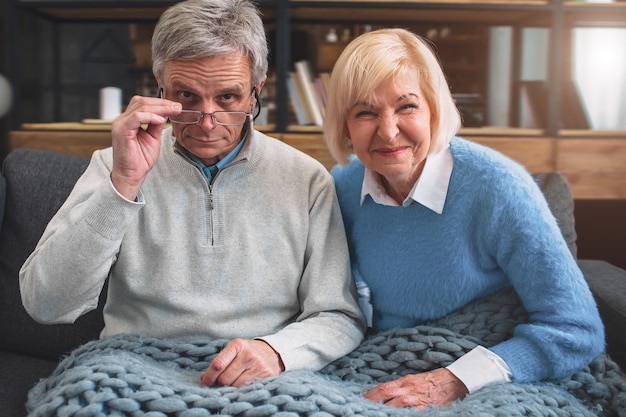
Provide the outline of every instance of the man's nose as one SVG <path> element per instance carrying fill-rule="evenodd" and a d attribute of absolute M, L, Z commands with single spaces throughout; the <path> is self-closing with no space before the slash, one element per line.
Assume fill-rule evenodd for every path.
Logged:
<path fill-rule="evenodd" d="M 212 128 L 216 126 L 216 124 L 214 116 L 214 112 L 219 109 L 215 107 L 208 104 L 201 107 L 201 111 L 203 112 L 203 116 L 199 122 L 199 124 L 203 126 L 208 128 Z"/>

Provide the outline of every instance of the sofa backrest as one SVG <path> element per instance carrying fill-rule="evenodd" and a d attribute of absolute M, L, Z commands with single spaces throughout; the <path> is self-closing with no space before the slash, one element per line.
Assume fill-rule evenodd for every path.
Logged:
<path fill-rule="evenodd" d="M 51 359 L 57 359 L 81 344 L 98 337 L 103 327 L 102 306 L 82 317 L 74 325 L 42 325 L 35 322 L 25 311 L 21 302 L 18 279 L 19 270 L 26 259 L 34 249 L 47 224 L 68 196 L 78 178 L 87 167 L 89 159 L 41 150 L 27 149 L 19 149 L 12 152 L 5 158 L 2 169 L 6 185 L 4 212 L 0 235 L 0 349 L 14 351 Z"/>
<path fill-rule="evenodd" d="M 42 325 L 37 323 L 27 314 L 22 305 L 19 291 L 18 274 L 20 268 L 35 247 L 47 224 L 68 196 L 78 178 L 87 167 L 89 159 L 46 151 L 29 149 L 18 149 L 9 154 L 3 163 L 3 173 L 6 184 L 6 199 L 0 233 L 0 336 L 0 349 L 15 351 L 52 359 L 56 359 L 89 340 L 96 339 L 103 327 L 102 310 L 105 295 L 104 291 L 97 309 L 81 317 L 73 325 Z M 576 256 L 576 233 L 574 227 L 574 209 L 572 193 L 566 180 L 560 173 L 535 173 L 533 177 L 543 192 L 572 253 Z M 0 176 L 0 193 L 2 190 L 2 180 Z"/>
<path fill-rule="evenodd" d="M 6 182 L 4 177 L 2 173 L 0 171 L 0 220 L 3 219 L 5 203 L 6 191 Z M 0 222 L 0 233 L 1 231 L 1 220 Z"/>
<path fill-rule="evenodd" d="M 562 234 L 574 258 L 577 258 L 577 246 L 576 242 L 577 236 L 575 228 L 574 207 L 574 201 L 572 191 L 566 178 L 561 174 L 557 172 L 543 172 L 532 175 L 545 197 L 552 212 L 556 219 Z"/>

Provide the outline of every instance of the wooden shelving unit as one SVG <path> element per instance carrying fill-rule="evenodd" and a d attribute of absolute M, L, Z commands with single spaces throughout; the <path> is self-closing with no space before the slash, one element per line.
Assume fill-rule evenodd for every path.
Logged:
<path fill-rule="evenodd" d="M 564 0 L 463 0 L 337 1 L 278 0 L 259 2 L 267 26 L 275 33 L 271 47 L 277 80 L 276 89 L 276 119 L 274 125 L 277 132 L 286 132 L 299 129 L 289 125 L 288 115 L 289 101 L 284 81 L 291 68 L 293 47 L 291 37 L 295 30 L 312 33 L 307 57 L 322 71 L 329 71 L 342 46 L 324 44 L 321 34 L 330 27 L 349 27 L 352 36 L 358 34 L 357 26 L 366 24 L 374 28 L 378 26 L 401 26 L 408 27 L 426 35 L 429 29 L 453 28 L 449 36 L 433 39 L 454 92 L 462 94 L 475 93 L 487 99 L 486 82 L 486 51 L 487 45 L 486 28 L 498 25 L 517 28 L 540 27 L 551 29 L 547 114 L 546 136 L 556 136 L 561 127 L 558 123 L 562 98 L 562 79 L 570 76 L 566 66 L 570 55 L 568 37 L 570 29 L 575 25 L 626 25 L 626 2 L 604 3 L 588 3 Z M 165 8 L 177 2 L 173 0 L 63 0 L 13 0 L 16 23 L 20 13 L 31 13 L 39 15 L 57 24 L 69 24 L 75 22 L 105 22 L 154 23 Z M 19 77 L 20 54 L 25 53 L 14 47 L 14 73 Z M 514 46 L 514 60 L 519 54 L 519 44 Z M 17 118 L 16 127 L 26 120 Z M 28 28 L 17 28 L 16 34 Z"/>
<path fill-rule="evenodd" d="M 547 97 L 545 105 L 548 123 L 541 129 L 498 129 L 478 126 L 463 129 L 462 135 L 498 149 L 524 164 L 530 171 L 559 170 L 565 174 L 572 185 L 576 199 L 626 199 L 626 132 L 609 132 L 582 130 L 563 130 L 559 123 L 562 105 L 562 81 L 570 78 L 571 45 L 569 40 L 572 27 L 626 27 L 626 2 L 595 3 L 561 0 L 465 0 L 335 1 L 278 0 L 259 2 L 266 25 L 273 32 L 272 59 L 277 82 L 275 88 L 276 117 L 272 124 L 262 128 L 274 136 L 313 155 L 329 167 L 334 164 L 321 140 L 321 127 L 289 125 L 288 120 L 289 101 L 283 80 L 291 69 L 295 53 L 291 35 L 296 31 L 308 33 L 312 42 L 307 45 L 309 59 L 322 70 L 329 70 L 345 43 L 325 44 L 322 35 L 331 27 L 348 28 L 353 36 L 365 24 L 373 26 L 403 26 L 426 32 L 430 28 L 452 27 L 451 36 L 434 40 L 454 90 L 464 93 L 470 91 L 467 80 L 479 81 L 475 90 L 485 95 L 484 56 L 473 63 L 455 63 L 444 55 L 450 50 L 450 56 L 455 57 L 454 48 L 484 47 L 484 35 L 480 31 L 491 26 L 512 26 L 515 30 L 528 27 L 550 28 Z M 142 0 L 12 0 L 13 33 L 29 30 L 19 26 L 20 16 L 24 13 L 40 16 L 54 26 L 88 22 L 124 22 L 130 24 L 153 24 L 165 8 L 177 1 L 171 0 L 146 1 Z M 108 144 L 106 127 L 58 124 L 42 125 L 40 120 L 22 120 L 17 118 L 11 137 L 11 147 L 35 146 L 44 147 L 43 138 L 48 137 L 49 147 L 87 154 L 94 149 Z M 15 42 L 12 56 L 14 64 L 13 79 L 21 78 L 20 57 L 29 51 L 20 51 Z M 513 58 L 515 62 L 520 52 L 519 39 L 514 38 Z M 15 90 L 19 108 L 20 90 L 19 84 Z M 61 47 L 53 36 L 53 50 Z M 461 27 L 472 28 L 473 32 L 460 32 Z M 86 137 L 93 138 L 86 143 L 80 142 Z"/>
<path fill-rule="evenodd" d="M 547 137 L 542 130 L 530 129 L 483 128 L 466 128 L 461 131 L 461 136 L 493 148 L 514 159 L 526 167 L 531 172 L 559 171 L 566 176 L 572 188 L 574 197 L 579 200 L 602 199 L 626 199 L 626 142 L 624 132 L 574 131 L 560 131 L 558 137 Z M 36 148 L 88 157 L 96 150 L 111 146 L 110 124 L 60 123 L 29 123 L 23 125 L 21 129 L 10 133 L 9 150 L 20 148 Z M 300 132 L 278 133 L 273 131 L 273 126 L 265 126 L 258 129 L 270 132 L 272 136 L 293 146 L 318 159 L 327 169 L 331 169 L 335 164 L 319 132 L 304 126 Z"/>

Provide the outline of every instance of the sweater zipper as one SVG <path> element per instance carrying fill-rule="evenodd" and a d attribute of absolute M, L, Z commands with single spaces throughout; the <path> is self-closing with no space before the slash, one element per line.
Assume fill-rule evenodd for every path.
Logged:
<path fill-rule="evenodd" d="M 234 161 L 222 168 L 222 170 L 219 170 L 213 178 L 211 183 L 208 184 L 209 194 L 209 198 L 208 203 L 210 230 L 209 229 L 211 246 L 214 246 L 215 240 L 215 231 L 213 218 L 214 202 L 213 193 L 214 185 L 213 185 L 222 171 L 236 165 L 247 161 L 247 158 Z"/>
<path fill-rule="evenodd" d="M 209 211 L 212 211 L 214 207 L 213 204 L 213 189 L 212 185 L 209 185 L 209 196 L 208 207 Z"/>
<path fill-rule="evenodd" d="M 213 208 L 214 208 L 213 201 L 213 188 L 212 184 L 208 184 L 209 192 L 208 198 L 209 222 L 210 245 L 214 247 L 214 239 L 215 241 L 214 235 L 214 231 Z"/>

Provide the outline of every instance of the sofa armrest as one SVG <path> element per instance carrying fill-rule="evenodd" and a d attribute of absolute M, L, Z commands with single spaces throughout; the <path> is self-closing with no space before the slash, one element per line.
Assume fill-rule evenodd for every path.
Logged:
<path fill-rule="evenodd" d="M 607 351 L 611 357 L 619 363 L 622 368 L 626 370 L 626 323 L 626 271 L 606 261 L 605 260 L 577 260 L 582 271 L 598 304 L 599 310 L 606 329 L 607 345 Z"/>

